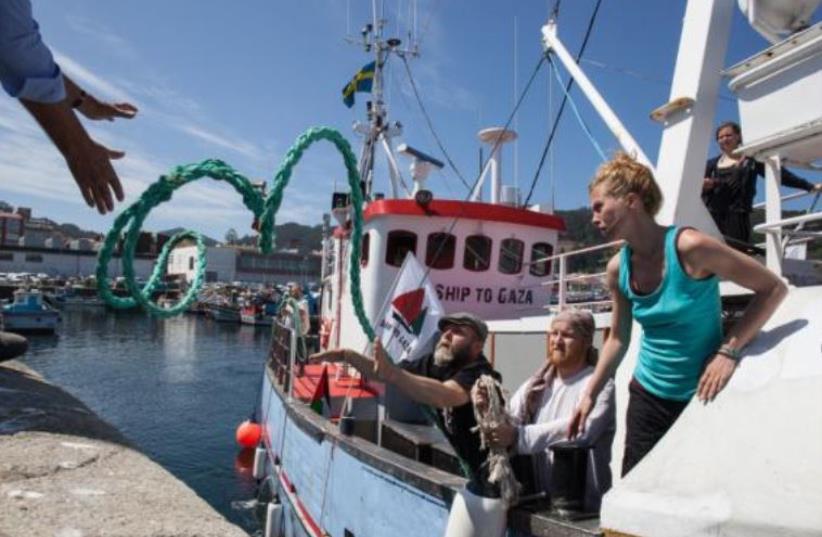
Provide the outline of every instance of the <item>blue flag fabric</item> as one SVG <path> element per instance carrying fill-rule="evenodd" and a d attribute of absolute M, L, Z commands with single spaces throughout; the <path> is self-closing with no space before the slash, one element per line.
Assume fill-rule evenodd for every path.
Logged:
<path fill-rule="evenodd" d="M 375 62 L 372 62 L 362 67 L 360 71 L 356 73 L 349 83 L 346 84 L 342 91 L 343 99 L 344 104 L 349 108 L 353 107 L 355 100 L 355 92 L 371 92 L 375 68 Z"/>

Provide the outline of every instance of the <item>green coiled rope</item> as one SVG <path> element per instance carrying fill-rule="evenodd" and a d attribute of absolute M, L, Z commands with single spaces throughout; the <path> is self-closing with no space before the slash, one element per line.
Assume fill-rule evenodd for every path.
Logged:
<path fill-rule="evenodd" d="M 151 210 L 160 204 L 170 200 L 175 190 L 189 183 L 205 177 L 229 183 L 242 197 L 244 205 L 253 213 L 259 224 L 258 248 L 264 253 L 270 253 L 275 239 L 275 216 L 280 207 L 293 170 L 305 151 L 315 142 L 325 140 L 331 142 L 341 154 L 346 170 L 351 194 L 352 222 L 349 270 L 352 303 L 359 322 L 369 341 L 374 339 L 375 333 L 365 313 L 360 286 L 359 260 L 361 249 L 363 199 L 355 157 L 347 140 L 337 130 L 327 127 L 314 127 L 301 134 L 287 153 L 274 178 L 273 189 L 264 200 L 248 179 L 220 160 L 211 159 L 195 164 L 179 166 L 153 184 L 130 206 L 117 217 L 100 250 L 96 272 L 98 291 L 102 299 L 114 309 L 128 309 L 140 306 L 152 315 L 165 318 L 180 314 L 194 301 L 202 285 L 206 266 L 205 249 L 202 234 L 189 230 L 176 234 L 163 247 L 148 282 L 141 289 L 136 281 L 133 260 L 141 227 Z M 169 308 L 159 307 L 149 299 L 162 279 L 168 256 L 175 245 L 185 239 L 194 239 L 197 245 L 197 258 L 195 276 L 188 291 L 178 303 Z M 109 284 L 108 265 L 126 225 L 122 256 L 123 274 L 130 297 L 121 298 L 114 295 Z"/>

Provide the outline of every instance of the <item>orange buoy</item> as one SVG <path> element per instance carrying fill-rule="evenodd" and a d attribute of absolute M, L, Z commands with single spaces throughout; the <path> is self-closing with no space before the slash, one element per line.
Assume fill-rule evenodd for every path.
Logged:
<path fill-rule="evenodd" d="M 257 446 L 261 437 L 261 429 L 260 425 L 249 420 L 245 420 L 237 427 L 236 434 L 236 440 L 238 444 L 244 447 L 249 448 Z"/>

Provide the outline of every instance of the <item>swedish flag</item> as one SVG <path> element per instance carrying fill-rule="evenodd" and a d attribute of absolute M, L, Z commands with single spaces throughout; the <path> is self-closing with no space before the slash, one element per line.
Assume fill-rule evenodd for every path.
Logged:
<path fill-rule="evenodd" d="M 350 108 L 354 105 L 355 99 L 355 92 L 371 92 L 375 68 L 375 62 L 371 62 L 363 67 L 342 90 L 343 100 L 344 104 Z"/>

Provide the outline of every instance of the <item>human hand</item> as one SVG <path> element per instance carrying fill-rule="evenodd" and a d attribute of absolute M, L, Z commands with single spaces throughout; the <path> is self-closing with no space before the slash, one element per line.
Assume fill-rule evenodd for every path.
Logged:
<path fill-rule="evenodd" d="M 704 178 L 703 181 L 703 185 L 702 187 L 703 191 L 707 191 L 711 190 L 715 187 L 717 182 L 714 178 Z"/>
<path fill-rule="evenodd" d="M 92 120 L 104 120 L 113 121 L 116 117 L 120 118 L 131 119 L 137 114 L 138 110 L 135 106 L 129 103 L 109 103 L 100 101 L 92 95 L 86 94 L 81 105 L 76 109 L 85 117 Z"/>
<path fill-rule="evenodd" d="M 517 437 L 517 428 L 509 423 L 503 423 L 490 430 L 490 435 L 489 442 L 492 447 L 498 447 L 507 448 L 515 442 Z"/>
<path fill-rule="evenodd" d="M 706 404 L 714 399 L 719 392 L 723 389 L 731 377 L 736 367 L 737 363 L 733 358 L 720 354 L 716 354 L 711 360 L 702 375 L 698 384 L 697 393 L 698 399 L 702 402 Z"/>
<path fill-rule="evenodd" d="M 332 349 L 309 355 L 308 359 L 309 363 L 313 363 L 328 362 L 332 363 L 345 362 L 345 349 Z"/>
<path fill-rule="evenodd" d="M 380 380 L 387 383 L 393 382 L 397 372 L 397 368 L 386 354 L 382 345 L 379 337 L 374 339 L 373 345 L 374 371 L 375 376 Z"/>
<path fill-rule="evenodd" d="M 573 439 L 583 434 L 585 430 L 585 425 L 587 418 L 594 406 L 593 399 L 589 394 L 585 393 L 581 398 L 573 415 L 569 424 L 567 435 L 568 439 Z"/>
<path fill-rule="evenodd" d="M 123 201 L 124 193 L 119 179 L 110 161 L 112 159 L 120 159 L 126 154 L 121 151 L 109 149 L 102 145 L 88 139 L 87 143 L 82 144 L 64 154 L 68 166 L 87 204 L 91 207 L 96 207 L 100 215 L 114 210 L 114 202 L 112 196 L 112 190 L 118 201 Z"/>
<path fill-rule="evenodd" d="M 811 192 L 815 192 L 817 193 L 822 192 L 822 183 L 818 183 L 814 184 L 812 189 Z"/>
<path fill-rule="evenodd" d="M 485 413 L 488 407 L 489 397 L 488 399 L 487 389 L 478 382 L 476 382 L 471 389 L 471 399 L 476 410 L 481 413 Z"/>

